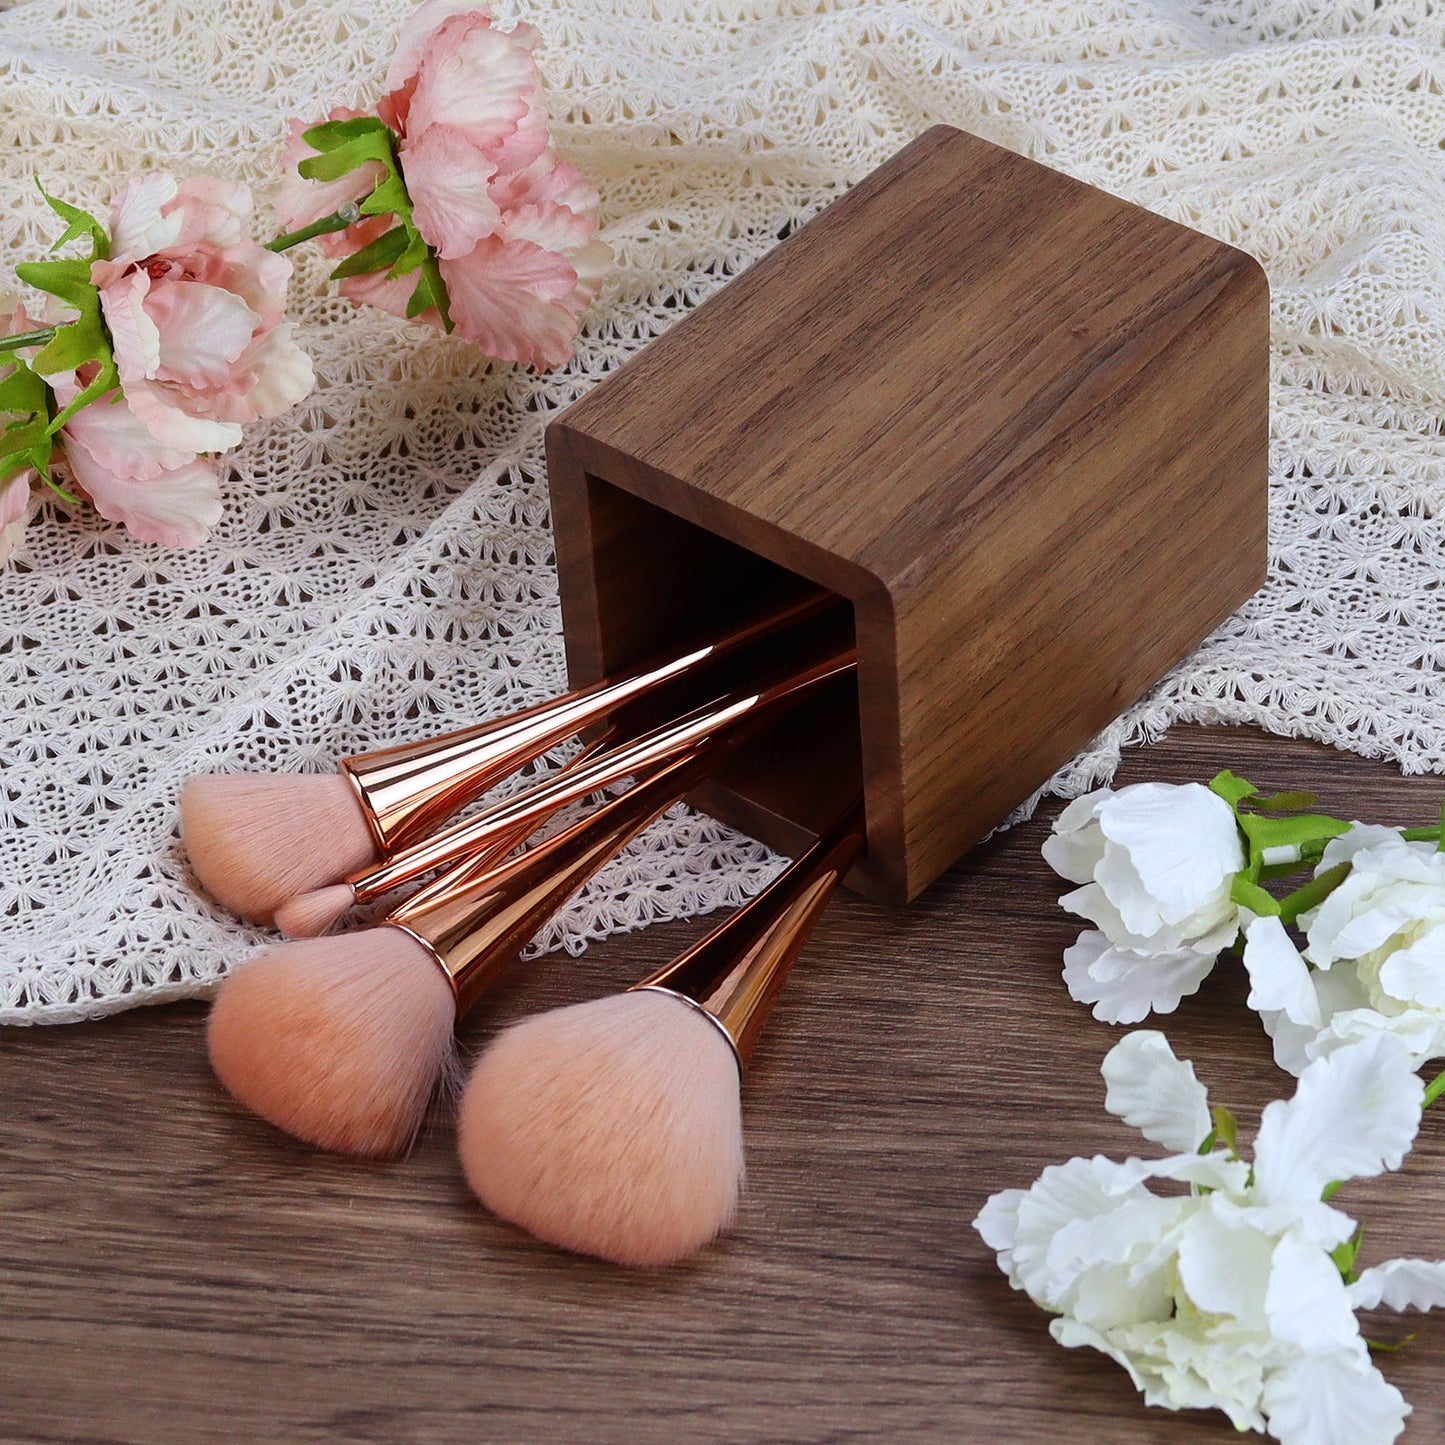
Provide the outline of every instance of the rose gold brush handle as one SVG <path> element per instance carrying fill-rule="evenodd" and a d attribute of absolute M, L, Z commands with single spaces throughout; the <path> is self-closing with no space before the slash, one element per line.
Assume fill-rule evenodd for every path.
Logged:
<path fill-rule="evenodd" d="M 343 759 L 339 769 L 356 791 L 379 851 L 385 856 L 432 832 L 443 820 L 501 780 L 567 738 L 591 728 L 627 704 L 668 683 L 704 669 L 769 636 L 822 614 L 839 603 L 831 594 L 815 592 L 782 609 L 678 657 L 652 663 L 626 677 L 605 681 L 523 711 L 437 737 Z"/>
<path fill-rule="evenodd" d="M 460 1018 L 567 899 L 659 815 L 684 795 L 726 749 L 713 742 L 675 759 L 586 818 L 509 862 L 489 868 L 479 859 L 468 859 L 447 871 L 392 912 L 385 924 L 404 930 L 428 949 L 452 984 Z"/>
<path fill-rule="evenodd" d="M 727 1037 L 742 1070 L 749 1061 L 772 1004 L 834 889 L 864 849 L 866 837 L 862 799 L 857 799 L 814 845 L 757 896 L 668 965 L 630 989 L 665 992 L 702 1011 Z"/>
<path fill-rule="evenodd" d="M 855 651 L 849 646 L 820 663 L 768 687 L 727 697 L 575 766 L 564 769 L 525 792 L 498 803 L 400 851 L 376 867 L 354 874 L 347 881 L 357 903 L 364 903 L 453 860 L 485 848 L 491 852 L 504 836 L 509 849 L 562 807 L 691 750 L 706 739 L 736 727 L 804 691 L 853 668 Z"/>

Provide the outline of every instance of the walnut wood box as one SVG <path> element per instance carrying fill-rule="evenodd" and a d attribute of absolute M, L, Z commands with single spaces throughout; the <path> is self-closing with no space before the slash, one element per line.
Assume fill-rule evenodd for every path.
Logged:
<path fill-rule="evenodd" d="M 589 392 L 547 428 L 547 453 L 570 676 L 579 686 L 686 641 L 806 578 L 852 602 L 858 657 L 857 684 L 792 713 L 695 796 L 701 807 L 790 853 L 864 781 L 869 849 L 849 883 L 889 903 L 910 900 L 1178 661 L 1264 581 L 1267 524 L 1268 292 L 1262 269 L 1247 254 L 968 134 L 941 126 L 925 133 Z"/>

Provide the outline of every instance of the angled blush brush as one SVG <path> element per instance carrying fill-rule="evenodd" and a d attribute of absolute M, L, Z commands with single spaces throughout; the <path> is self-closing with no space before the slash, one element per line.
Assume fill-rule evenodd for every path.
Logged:
<path fill-rule="evenodd" d="M 656 1266 L 672 1263 L 711 1241 L 734 1216 L 744 1171 L 739 1084 L 769 1009 L 835 886 L 864 848 L 864 819 L 860 800 L 764 891 L 667 966 L 624 993 L 545 1013 L 505 1030 L 480 1057 L 463 1095 L 458 1124 L 458 1153 L 469 1184 L 487 1209 L 550 1243 L 625 1265 Z"/>
<path fill-rule="evenodd" d="M 854 651 L 850 645 L 820 662 L 756 689 L 733 693 L 618 746 L 595 751 L 524 792 L 451 825 L 373 865 L 359 869 L 340 882 L 300 893 L 276 910 L 276 923 L 290 937 L 313 937 L 325 932 L 348 908 L 371 901 L 462 856 L 483 854 L 495 860 L 520 842 L 558 810 L 632 775 L 690 750 L 704 740 L 749 723 L 784 702 L 854 667 Z"/>
<path fill-rule="evenodd" d="M 248 920 L 271 923 L 278 907 L 293 896 L 374 865 L 431 833 L 447 818 L 561 742 L 595 728 L 681 682 L 703 677 L 779 634 L 824 617 L 839 605 L 828 593 L 811 592 L 757 620 L 688 651 L 509 716 L 436 737 L 345 759 L 333 775 L 267 774 L 200 774 L 185 781 L 180 802 L 182 836 L 199 881 L 218 901 Z"/>

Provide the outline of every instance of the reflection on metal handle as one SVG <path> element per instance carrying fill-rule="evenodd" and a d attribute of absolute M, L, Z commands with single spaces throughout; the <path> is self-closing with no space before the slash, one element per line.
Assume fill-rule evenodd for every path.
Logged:
<path fill-rule="evenodd" d="M 773 1001 L 835 887 L 864 849 L 865 827 L 862 800 L 858 798 L 816 844 L 790 866 L 761 893 L 664 968 L 634 987 L 668 993 L 702 1010 L 722 1029 L 735 1051 L 741 1070 L 749 1061 Z"/>
<path fill-rule="evenodd" d="M 776 705 L 854 667 L 854 651 L 850 646 L 822 662 L 769 687 L 720 700 L 617 747 L 562 770 L 519 795 L 500 802 L 401 851 L 379 865 L 348 878 L 357 902 L 365 903 L 402 884 L 458 858 L 486 849 L 492 857 L 513 847 L 560 808 L 691 751 L 707 739 L 728 732 L 747 720 L 763 716 Z"/>
<path fill-rule="evenodd" d="M 606 720 L 628 703 L 778 632 L 821 614 L 839 603 L 834 596 L 819 591 L 681 656 L 648 666 L 622 679 L 604 681 L 509 716 L 422 741 L 343 759 L 340 768 L 355 790 L 382 857 L 425 837 L 456 811 L 557 744 Z"/>

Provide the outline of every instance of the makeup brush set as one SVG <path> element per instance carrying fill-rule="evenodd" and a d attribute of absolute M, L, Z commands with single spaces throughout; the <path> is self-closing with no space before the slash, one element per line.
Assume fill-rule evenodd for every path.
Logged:
<path fill-rule="evenodd" d="M 513 716 L 344 761 L 334 776 L 209 775 L 187 783 L 181 827 L 199 882 L 227 908 L 292 936 L 232 972 L 213 1004 L 208 1040 L 216 1074 L 236 1098 L 281 1128 L 324 1148 L 380 1157 L 405 1151 L 454 1056 L 453 1027 L 569 897 L 673 803 L 685 798 L 797 859 L 771 885 L 667 966 L 624 992 L 522 1022 L 493 1039 L 471 1071 L 457 1117 L 466 1178 L 485 1207 L 550 1242 L 624 1264 L 663 1265 L 707 1244 L 733 1217 L 744 1170 L 738 1082 L 776 992 L 839 881 L 886 904 L 905 904 L 1029 796 L 1248 596 L 1264 578 L 1269 304 L 1262 272 L 1244 253 L 955 129 L 932 128 L 589 392 L 547 428 L 548 469 L 572 692 Z M 375 926 L 331 934 L 350 909 L 416 884 Z M 568 763 L 499 798 L 492 790 L 575 738 Z"/>

